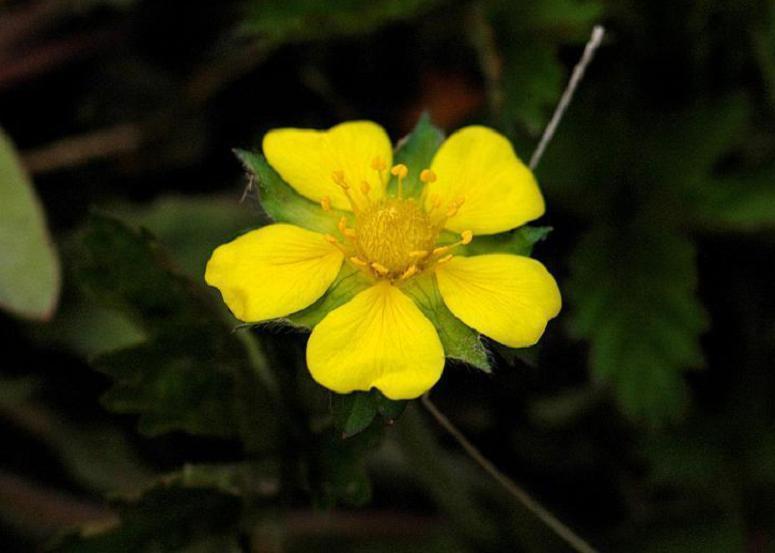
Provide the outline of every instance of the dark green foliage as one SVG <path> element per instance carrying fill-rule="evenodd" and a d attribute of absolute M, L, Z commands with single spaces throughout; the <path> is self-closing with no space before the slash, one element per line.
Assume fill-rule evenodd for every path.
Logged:
<path fill-rule="evenodd" d="M 240 500 L 236 497 L 206 489 L 190 488 L 173 485 L 169 486 L 159 486 L 147 492 L 136 502 L 121 502 L 119 511 L 120 525 L 107 531 L 84 537 L 72 536 L 64 539 L 51 550 L 60 553 L 100 553 L 116 551 L 131 553 L 150 553 L 156 551 L 217 551 L 226 553 L 239 551 L 234 535 L 240 512 Z"/>
<path fill-rule="evenodd" d="M 113 411 L 140 414 L 139 428 L 144 434 L 155 435 L 175 430 L 205 435 L 225 437 L 236 436 L 245 431 L 244 437 L 254 436 L 259 427 L 242 428 L 241 423 L 247 416 L 251 420 L 270 407 L 266 392 L 244 396 L 261 385 L 246 367 L 243 346 L 202 291 L 183 277 L 171 272 L 158 244 L 149 236 L 134 231 L 111 217 L 94 215 L 82 239 L 83 248 L 78 270 L 83 286 L 96 301 L 132 317 L 148 335 L 146 341 L 135 346 L 106 353 L 94 359 L 94 366 L 114 380 L 114 385 L 103 397 L 104 404 Z M 271 433 L 271 425 L 263 425 L 262 431 Z M 242 413 L 242 401 L 247 402 L 247 412 Z"/>

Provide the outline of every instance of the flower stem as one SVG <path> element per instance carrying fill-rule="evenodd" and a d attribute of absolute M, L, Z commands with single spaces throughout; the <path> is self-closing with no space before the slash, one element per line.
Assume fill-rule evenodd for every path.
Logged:
<path fill-rule="evenodd" d="M 439 424 L 452 436 L 472 459 L 479 465 L 510 494 L 576 551 L 580 553 L 598 553 L 595 549 L 552 514 L 512 480 L 495 467 L 434 404 L 427 393 L 422 396 L 421 400 L 424 406 Z"/>
<path fill-rule="evenodd" d="M 539 163 L 548 144 L 552 139 L 563 116 L 572 99 L 578 85 L 581 81 L 588 66 L 592 60 L 597 49 L 600 45 L 605 33 L 603 26 L 598 25 L 593 28 L 591 36 L 585 47 L 584 51 L 581 58 L 574 68 L 572 75 L 556 107 L 552 117 L 544 131 L 539 143 L 532 155 L 529 164 L 530 169 L 534 170 Z"/>

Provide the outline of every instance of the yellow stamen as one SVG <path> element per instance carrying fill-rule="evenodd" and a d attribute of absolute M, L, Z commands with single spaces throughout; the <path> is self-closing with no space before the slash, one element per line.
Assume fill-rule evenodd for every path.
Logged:
<path fill-rule="evenodd" d="M 321 206 L 324 211 L 329 212 L 331 209 L 331 202 L 330 197 L 326 196 L 320 200 L 320 202 Z"/>
<path fill-rule="evenodd" d="M 353 256 L 349 258 L 349 261 L 356 265 L 361 267 L 365 267 L 368 266 L 368 263 L 360 258 L 361 257 Z"/>
<path fill-rule="evenodd" d="M 413 264 L 408 268 L 404 272 L 401 276 L 400 278 L 401 280 L 405 280 L 412 276 L 418 272 L 418 270 L 417 266 Z"/>
<path fill-rule="evenodd" d="M 371 262 L 371 267 L 378 273 L 382 276 L 384 276 L 388 274 L 389 273 L 389 269 L 388 269 L 383 265 L 377 262 Z"/>
<path fill-rule="evenodd" d="M 345 254 L 347 254 L 348 253 L 343 245 L 333 236 L 329 234 L 325 234 L 324 239 Z"/>
<path fill-rule="evenodd" d="M 447 245 L 449 246 L 443 246 L 434 248 L 432 251 L 432 255 L 438 255 L 446 252 L 449 251 L 451 246 Z"/>
<path fill-rule="evenodd" d="M 461 232 L 461 239 L 460 243 L 463 245 L 467 245 L 470 244 L 473 239 L 473 235 L 472 231 L 468 230 L 464 230 L 466 231 Z"/>
<path fill-rule="evenodd" d="M 370 186 L 368 182 L 364 180 L 364 181 L 361 182 L 361 186 L 360 189 L 363 195 L 366 197 L 369 195 L 370 191 Z"/>
<path fill-rule="evenodd" d="M 453 258 L 453 254 L 449 254 L 439 259 L 436 263 L 438 265 L 442 264 L 447 262 Z"/>
<path fill-rule="evenodd" d="M 426 250 L 417 250 L 409 252 L 409 256 L 415 258 L 421 258 L 425 257 L 430 253 Z"/>
<path fill-rule="evenodd" d="M 423 169 L 420 175 L 420 180 L 424 183 L 431 183 L 437 181 L 437 176 L 432 170 L 428 169 Z"/>
<path fill-rule="evenodd" d="M 332 172 L 332 179 L 337 185 L 341 187 L 349 202 L 354 213 L 358 213 L 359 207 L 353 198 L 350 192 L 350 185 L 346 181 L 343 170 L 336 170 Z"/>
<path fill-rule="evenodd" d="M 391 174 L 398 177 L 398 198 L 402 198 L 402 187 L 403 179 L 408 175 L 408 169 L 406 165 L 402 164 L 398 164 L 393 166 L 391 170 Z"/>
<path fill-rule="evenodd" d="M 371 164 L 371 168 L 379 172 L 384 171 L 386 168 L 386 164 L 384 160 L 380 157 L 376 157 L 372 159 Z"/>

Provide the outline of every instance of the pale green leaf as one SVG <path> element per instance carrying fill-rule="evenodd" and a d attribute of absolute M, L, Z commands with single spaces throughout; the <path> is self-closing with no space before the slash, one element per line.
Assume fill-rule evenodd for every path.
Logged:
<path fill-rule="evenodd" d="M 40 320 L 48 320 L 55 310 L 60 291 L 60 274 L 59 263 L 47 228 L 43 211 L 30 179 L 21 164 L 14 146 L 0 128 L 0 253 L 0 307 L 25 318 Z"/>

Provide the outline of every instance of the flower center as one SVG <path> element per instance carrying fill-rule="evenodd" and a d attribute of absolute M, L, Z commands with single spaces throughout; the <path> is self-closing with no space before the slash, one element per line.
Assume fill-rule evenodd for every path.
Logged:
<path fill-rule="evenodd" d="M 402 274 L 418 261 L 418 252 L 428 252 L 434 247 L 439 230 L 432 224 L 429 215 L 412 199 L 386 198 L 368 206 L 356 216 L 354 228 L 355 232 L 355 248 L 359 257 L 373 263 L 377 263 L 392 273 Z"/>
<path fill-rule="evenodd" d="M 342 251 L 350 263 L 375 279 L 404 280 L 449 260 L 452 256 L 449 252 L 454 247 L 470 243 L 473 236 L 470 231 L 462 231 L 460 240 L 451 244 L 434 247 L 446 220 L 455 215 L 464 202 L 464 198 L 455 198 L 444 205 L 440 199 L 431 197 L 430 206 L 427 210 L 422 200 L 403 197 L 403 179 L 408 175 L 408 167 L 400 164 L 393 167 L 389 172 L 398 178 L 397 196 L 369 200 L 370 184 L 364 180 L 360 186 L 361 197 L 356 201 L 342 171 L 333 171 L 332 180 L 340 186 L 349 200 L 354 214 L 354 226 L 350 228 L 346 217 L 341 217 L 338 226 L 342 241 L 331 235 L 326 235 L 326 239 Z M 376 158 L 371 165 L 381 184 L 386 168 L 384 162 Z M 436 180 L 435 174 L 426 168 L 420 175 L 420 181 L 426 184 Z M 331 211 L 331 200 L 326 197 L 321 200 L 321 206 L 326 212 Z"/>

